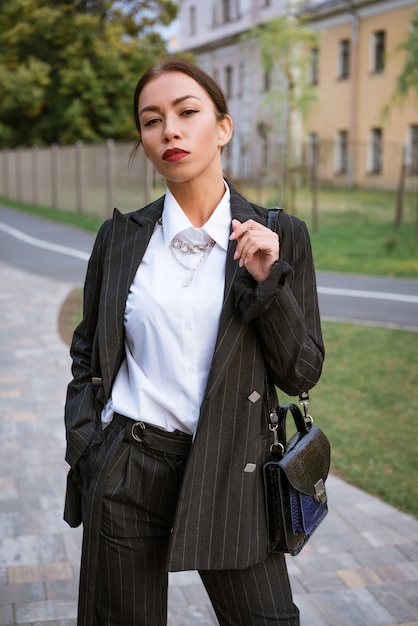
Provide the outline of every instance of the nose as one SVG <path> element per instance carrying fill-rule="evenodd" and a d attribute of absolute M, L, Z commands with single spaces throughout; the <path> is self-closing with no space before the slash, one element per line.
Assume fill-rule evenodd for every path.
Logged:
<path fill-rule="evenodd" d="M 163 140 L 167 143 L 173 139 L 179 137 L 179 132 L 178 125 L 176 122 L 178 116 L 172 115 L 168 115 L 165 119 L 163 126 Z"/>

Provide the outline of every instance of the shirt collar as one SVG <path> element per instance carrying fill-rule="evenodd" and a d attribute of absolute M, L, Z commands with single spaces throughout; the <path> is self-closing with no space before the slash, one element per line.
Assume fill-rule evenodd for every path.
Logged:
<path fill-rule="evenodd" d="M 228 247 L 230 231 L 231 218 L 230 203 L 230 189 L 224 180 L 225 188 L 225 192 L 221 200 L 208 220 L 201 229 L 195 229 L 169 189 L 166 192 L 162 217 L 163 231 L 165 244 L 168 246 L 172 239 L 185 230 L 193 229 L 196 231 L 203 231 L 226 251 Z"/>

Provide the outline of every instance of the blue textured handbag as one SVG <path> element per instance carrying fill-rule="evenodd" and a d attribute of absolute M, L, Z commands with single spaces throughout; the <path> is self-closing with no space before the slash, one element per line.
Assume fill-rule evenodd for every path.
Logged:
<path fill-rule="evenodd" d="M 264 464 L 263 468 L 269 536 L 269 549 L 273 552 L 280 551 L 287 552 L 294 556 L 298 554 L 328 513 L 327 498 L 325 483 L 330 468 L 330 444 L 321 429 L 314 425 L 311 416 L 307 415 L 306 406 L 310 396 L 306 393 L 301 395 L 305 416 L 295 404 L 280 405 L 270 413 L 270 428 L 273 438 L 273 442 L 270 448 L 272 458 Z M 286 433 L 286 418 L 288 410 L 292 414 L 297 430 L 295 434 L 286 442 L 286 435 L 281 442 L 277 433 Z"/>

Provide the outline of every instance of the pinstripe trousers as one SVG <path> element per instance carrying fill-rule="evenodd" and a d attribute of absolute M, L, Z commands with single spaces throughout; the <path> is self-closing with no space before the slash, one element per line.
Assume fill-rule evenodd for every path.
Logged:
<path fill-rule="evenodd" d="M 119 441 L 106 474 L 101 497 L 102 506 L 94 600 L 94 626 L 164 626 L 167 622 L 167 606 L 168 574 L 166 570 L 166 555 L 179 492 L 188 456 L 153 450 L 135 440 L 128 434 L 121 438 L 121 423 L 110 426 L 115 433 L 106 439 L 109 443 L 117 435 Z M 270 625 L 299 626 L 299 612 L 293 603 L 284 554 L 269 554 L 265 561 L 243 570 L 199 571 L 221 626 L 266 626 Z"/>

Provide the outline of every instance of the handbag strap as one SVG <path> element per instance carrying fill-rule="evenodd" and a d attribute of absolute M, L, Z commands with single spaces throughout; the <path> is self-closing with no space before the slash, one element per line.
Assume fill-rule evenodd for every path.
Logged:
<path fill-rule="evenodd" d="M 304 414 L 303 416 L 298 407 L 294 404 L 280 405 L 275 410 L 269 407 L 269 428 L 272 432 L 273 436 L 273 442 L 270 448 L 273 455 L 283 453 L 284 449 L 283 443 L 279 441 L 279 428 L 280 434 L 285 433 L 285 426 L 287 410 L 290 409 L 294 418 L 296 426 L 300 432 L 305 432 L 308 427 L 307 423 L 312 423 L 312 418 L 308 415 L 307 408 L 310 400 L 309 391 L 304 391 L 299 394 L 299 401 L 303 408 Z M 282 234 L 280 220 L 280 216 L 283 212 L 283 208 L 279 206 L 273 206 L 268 210 L 267 221 L 267 227 L 276 232 L 281 242 Z M 267 381 L 267 389 L 269 389 Z"/>
<path fill-rule="evenodd" d="M 281 241 L 281 227 L 280 223 L 279 216 L 283 211 L 283 208 L 279 206 L 273 206 L 268 210 L 267 223 L 268 228 L 275 231 L 278 235 Z"/>

